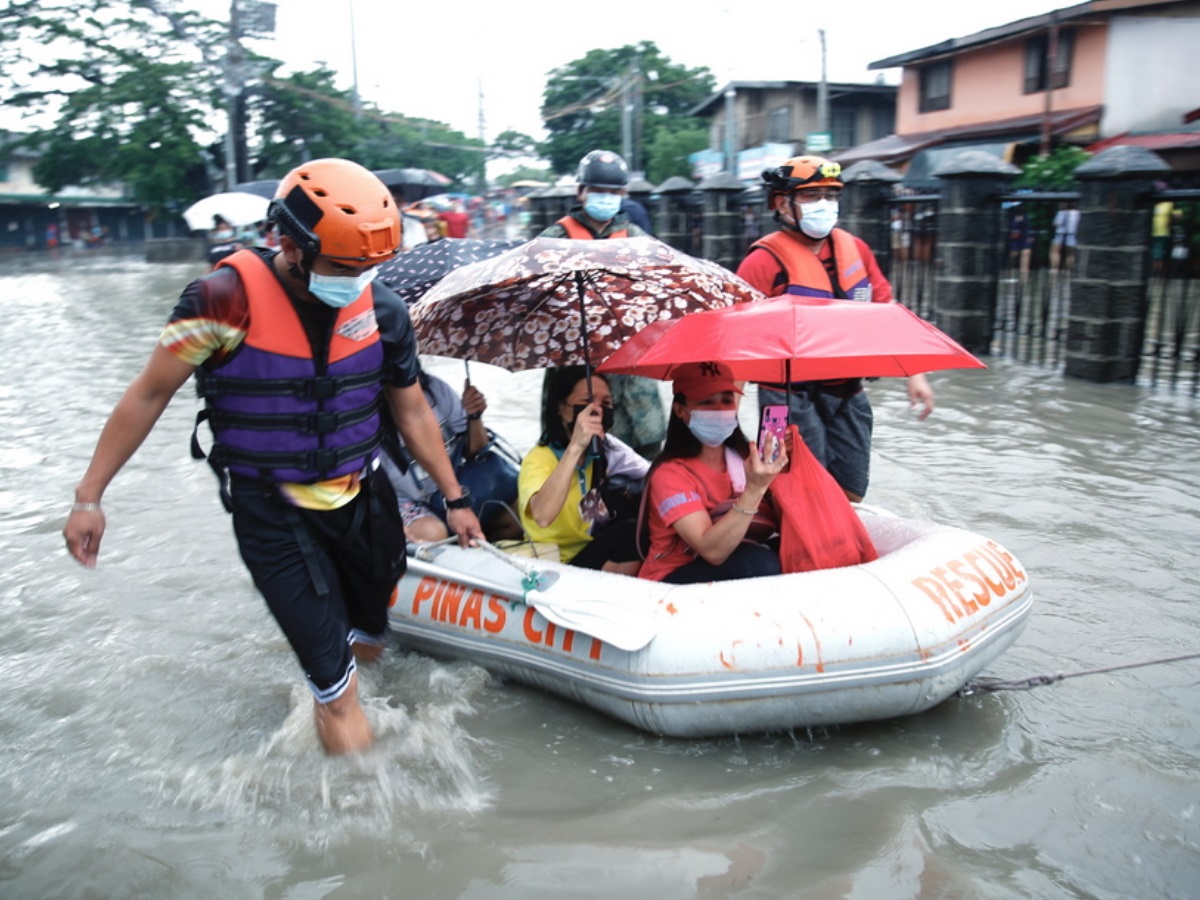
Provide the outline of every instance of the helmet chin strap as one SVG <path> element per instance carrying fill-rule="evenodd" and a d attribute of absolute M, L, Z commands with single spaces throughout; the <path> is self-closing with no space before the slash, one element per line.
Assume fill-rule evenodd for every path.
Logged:
<path fill-rule="evenodd" d="M 798 234 L 803 234 L 797 223 L 800 217 L 797 213 L 795 196 L 794 192 L 786 195 L 793 219 L 789 220 L 784 217 L 780 210 L 776 209 L 774 213 L 774 220 L 782 228 Z"/>

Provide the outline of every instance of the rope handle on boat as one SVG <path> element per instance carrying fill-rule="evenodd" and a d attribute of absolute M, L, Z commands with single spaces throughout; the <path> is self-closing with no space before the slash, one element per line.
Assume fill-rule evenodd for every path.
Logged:
<path fill-rule="evenodd" d="M 507 553 L 484 539 L 477 539 L 475 545 L 507 563 L 522 573 L 521 587 L 527 593 L 540 587 L 541 575 L 534 567 L 524 564 L 517 558 Z"/>
<path fill-rule="evenodd" d="M 1022 691 L 1085 675 L 1100 674 L 1149 666 L 1190 660 L 1200 658 L 1200 652 L 1173 657 L 1112 666 L 1070 673 L 1058 673 L 1051 675 L 1040 675 L 1020 680 L 1008 680 L 984 677 L 970 681 L 955 693 L 960 697 L 967 697 L 979 693 L 986 693 L 1010 690 L 1015 691 Z"/>

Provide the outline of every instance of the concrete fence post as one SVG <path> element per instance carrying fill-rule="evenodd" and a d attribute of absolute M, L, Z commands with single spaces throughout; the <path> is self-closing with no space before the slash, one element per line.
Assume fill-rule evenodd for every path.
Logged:
<path fill-rule="evenodd" d="M 843 171 L 841 179 L 844 185 L 839 201 L 839 226 L 865 241 L 882 263 L 888 259 L 891 237 L 889 200 L 893 194 L 893 186 L 903 179 L 901 175 L 878 161 L 864 160 L 850 166 Z"/>
<path fill-rule="evenodd" d="M 734 271 L 744 255 L 740 198 L 746 186 L 732 173 L 723 172 L 704 179 L 697 188 L 703 194 L 703 240 L 700 256 Z"/>
<path fill-rule="evenodd" d="M 1145 333 L 1149 256 L 1145 249 L 1152 208 L 1146 198 L 1154 191 L 1154 184 L 1171 170 L 1161 157 L 1143 148 L 1119 145 L 1103 150 L 1074 171 L 1080 186 L 1080 217 L 1068 315 L 1065 375 L 1097 382 L 1134 381 L 1138 372 Z"/>
<path fill-rule="evenodd" d="M 695 187 L 693 182 L 681 176 L 673 176 L 659 185 L 654 191 L 660 196 L 654 212 L 654 221 L 656 235 L 660 240 L 684 252 L 691 252 L 692 237 L 691 232 L 691 195 Z"/>
<path fill-rule="evenodd" d="M 933 174 L 941 179 L 942 187 L 938 209 L 935 258 L 938 262 L 934 311 L 935 324 L 973 353 L 982 355 L 990 352 L 994 328 L 997 274 L 1004 246 L 999 232 L 998 197 L 1007 192 L 1020 169 L 984 151 L 968 150 L 956 155 L 936 169 Z"/>

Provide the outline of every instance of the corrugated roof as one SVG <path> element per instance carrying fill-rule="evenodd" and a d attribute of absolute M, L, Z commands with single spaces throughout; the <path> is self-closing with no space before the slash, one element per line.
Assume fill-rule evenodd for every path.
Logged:
<path fill-rule="evenodd" d="M 1140 147 L 1154 151 L 1200 148 L 1200 131 L 1145 134 L 1124 134 L 1105 139 L 1085 147 L 1088 152 L 1094 153 L 1112 146 L 1122 145 Z"/>
<path fill-rule="evenodd" d="M 692 116 L 708 115 L 724 104 L 726 93 L 729 89 L 751 91 L 780 90 L 810 90 L 815 92 L 819 86 L 819 82 L 800 81 L 734 81 L 728 83 L 688 110 L 687 115 Z M 849 91 L 860 94 L 878 94 L 894 98 L 899 88 L 895 85 L 871 83 L 826 82 L 826 89 L 832 93 Z"/>

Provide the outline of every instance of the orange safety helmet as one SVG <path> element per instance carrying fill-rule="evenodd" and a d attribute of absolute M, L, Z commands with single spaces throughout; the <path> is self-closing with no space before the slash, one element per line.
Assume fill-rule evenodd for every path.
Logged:
<path fill-rule="evenodd" d="M 401 217 L 391 193 L 381 180 L 365 167 L 345 159 L 328 158 L 310 161 L 295 168 L 281 179 L 267 216 L 278 225 L 279 231 L 295 240 L 307 257 L 321 256 L 351 264 L 372 265 L 386 261 L 397 253 L 401 244 Z"/>
<path fill-rule="evenodd" d="M 770 194 L 781 193 L 785 194 L 800 189 L 823 187 L 844 187 L 843 183 L 840 179 L 841 167 L 838 163 L 819 156 L 801 156 L 787 160 L 782 166 L 762 171 L 762 179 Z"/>

